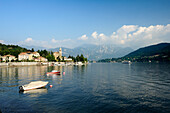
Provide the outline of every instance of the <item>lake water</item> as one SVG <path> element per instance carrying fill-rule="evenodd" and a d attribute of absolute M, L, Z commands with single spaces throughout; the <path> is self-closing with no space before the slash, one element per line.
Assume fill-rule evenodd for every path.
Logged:
<path fill-rule="evenodd" d="M 133 63 L 132 65 L 117 63 L 98 63 L 94 64 L 89 64 L 85 66 L 68 66 L 60 67 L 56 66 L 54 67 L 42 66 L 8 67 L 0 67 L 0 112 L 30 112 L 32 113 L 39 112 L 70 113 L 103 113 L 120 112 L 133 113 L 142 112 L 153 113 L 157 112 L 160 113 L 164 112 L 165 113 L 170 112 L 170 64 L 164 63 Z M 46 88 L 27 91 L 20 93 L 18 87 L 20 86 L 36 80 L 41 80 L 50 82 Z M 54 69 L 62 71 L 60 72 L 65 72 L 65 75 L 59 75 L 47 76 L 45 73 Z M 53 84 L 52 88 L 48 87 Z"/>

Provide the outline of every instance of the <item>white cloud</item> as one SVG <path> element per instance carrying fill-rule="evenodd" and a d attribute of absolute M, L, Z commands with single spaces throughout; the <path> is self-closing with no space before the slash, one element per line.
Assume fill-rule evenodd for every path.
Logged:
<path fill-rule="evenodd" d="M 100 36 L 98 37 L 103 37 L 105 35 L 102 33 L 98 35 Z"/>
<path fill-rule="evenodd" d="M 128 40 L 125 40 L 125 43 L 127 43 L 127 45 L 137 47 L 137 46 L 139 47 L 153 44 L 163 42 L 170 42 L 170 24 L 166 24 L 168 25 L 156 25 L 154 26 L 152 25 L 148 27 L 138 27 L 138 29 L 133 33 L 129 35 L 128 36 Z"/>
<path fill-rule="evenodd" d="M 116 33 L 114 32 L 112 36 L 110 37 L 114 38 L 118 38 L 119 36 L 119 39 L 127 39 L 128 32 L 129 33 L 136 31 L 138 27 L 137 25 L 123 25 L 122 27 L 118 29 Z"/>
<path fill-rule="evenodd" d="M 124 40 L 120 40 L 121 45 L 122 44 L 125 44 L 125 41 Z"/>
<path fill-rule="evenodd" d="M 95 44 L 112 44 L 120 46 L 131 47 L 135 49 L 140 47 L 157 43 L 164 42 L 170 42 L 170 24 L 166 24 L 168 25 L 153 25 L 146 27 L 147 26 L 129 25 L 124 25 L 115 32 L 115 31 L 110 35 L 112 36 L 107 36 L 103 33 L 99 33 L 99 35 L 96 31 L 91 34 L 91 37 L 86 40 L 86 43 Z"/>
<path fill-rule="evenodd" d="M 0 43 L 4 43 L 4 40 L 0 40 Z"/>
<path fill-rule="evenodd" d="M 32 38 L 28 38 L 24 41 L 26 42 L 30 42 L 34 40 Z"/>
<path fill-rule="evenodd" d="M 31 38 L 27 38 L 26 40 L 19 42 L 19 44 L 24 45 L 35 46 L 39 46 L 48 48 L 65 47 L 73 48 L 78 46 L 82 44 L 98 44 L 96 45 L 103 44 L 110 44 L 127 47 L 131 47 L 135 49 L 139 48 L 140 47 L 158 43 L 163 42 L 170 42 L 170 24 L 166 24 L 168 25 L 153 25 L 146 27 L 147 26 L 129 25 L 124 25 L 116 31 L 112 31 L 114 32 L 109 36 L 108 34 L 108 36 L 103 33 L 97 33 L 96 31 L 91 34 L 91 36 L 86 35 L 86 34 L 76 39 L 68 39 L 58 40 L 53 38 L 51 41 L 44 41 L 34 40 Z M 5 42 L 2 40 L 0 40 L 0 42 Z"/>
<path fill-rule="evenodd" d="M 97 34 L 96 30 L 95 32 L 93 32 L 91 36 L 95 39 L 97 39 L 98 34 Z"/>
<path fill-rule="evenodd" d="M 81 40 L 87 40 L 89 38 L 85 35 L 83 35 L 79 38 L 77 39 Z"/>
<path fill-rule="evenodd" d="M 18 44 L 22 45 L 23 44 L 27 45 L 32 44 L 33 44 L 37 41 L 35 41 L 31 38 L 28 38 L 23 41 L 18 42 Z"/>
<path fill-rule="evenodd" d="M 119 29 L 117 31 L 118 34 L 127 33 L 129 33 L 136 30 L 138 27 L 137 25 L 125 25 L 123 26 Z"/>
<path fill-rule="evenodd" d="M 27 40 L 21 41 L 17 43 L 18 45 L 27 46 L 32 47 L 30 46 L 37 47 L 42 47 L 47 49 L 51 48 L 62 47 L 66 47 L 70 48 L 77 47 L 74 45 L 80 45 L 76 43 L 77 41 L 78 40 L 66 39 L 61 40 L 57 40 L 53 38 L 52 37 L 51 41 L 38 40 L 34 40 L 31 38 L 27 39 L 29 38 L 25 39 Z"/>
<path fill-rule="evenodd" d="M 58 40 L 57 40 L 53 38 L 51 41 L 53 43 L 61 43 L 66 42 L 72 40 L 70 39 Z"/>
<path fill-rule="evenodd" d="M 99 38 L 101 38 L 101 40 L 106 40 L 107 37 L 102 33 L 100 35 L 99 33 Z"/>
<path fill-rule="evenodd" d="M 51 41 L 53 43 L 57 43 L 58 41 L 53 38 Z"/>
<path fill-rule="evenodd" d="M 146 31 L 146 27 L 139 27 L 137 31 L 132 34 L 134 35 L 138 35 Z"/>

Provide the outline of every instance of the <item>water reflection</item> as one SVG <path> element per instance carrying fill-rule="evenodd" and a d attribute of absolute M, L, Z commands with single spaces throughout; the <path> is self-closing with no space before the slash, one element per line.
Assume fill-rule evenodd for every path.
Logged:
<path fill-rule="evenodd" d="M 134 63 L 131 65 L 126 65 L 118 63 L 114 63 L 106 64 L 108 63 L 98 64 L 97 63 L 86 66 L 39 66 L 17 67 L 0 68 L 0 89 L 1 93 L 0 98 L 0 106 L 2 112 L 7 111 L 6 108 L 10 109 L 17 112 L 21 110 L 26 109 L 27 113 L 31 107 L 35 112 L 39 112 L 40 109 L 42 113 L 43 112 L 59 112 L 57 111 L 69 112 L 110 112 L 160 112 L 158 111 L 166 112 L 170 111 L 169 107 L 170 99 L 170 64 L 156 64 Z M 23 85 L 35 80 L 40 80 L 49 81 L 49 85 L 53 85 L 53 88 L 43 89 L 39 89 L 27 91 L 22 93 L 18 93 L 18 86 Z M 58 70 L 62 74 L 58 75 L 47 76 L 46 73 L 53 70 Z M 62 72 L 66 72 L 64 76 Z M 12 105 L 16 105 L 14 109 Z M 24 106 L 18 106 L 22 104 Z"/>
<path fill-rule="evenodd" d="M 9 90 L 13 90 L 12 88 L 15 87 L 29 83 L 32 81 L 40 80 L 45 81 L 49 79 L 50 79 L 50 78 L 46 76 L 46 73 L 53 70 L 58 70 L 62 73 L 63 69 L 65 67 L 55 66 L 56 67 L 50 66 L 51 67 L 45 66 L 24 66 L 22 67 L 0 67 L 0 92 L 9 91 Z M 53 80 L 57 79 L 58 84 L 61 84 L 62 79 L 62 75 L 61 73 L 61 75 L 53 76 L 52 77 Z M 11 89 L 10 88 L 11 86 Z"/>
<path fill-rule="evenodd" d="M 28 96 L 33 97 L 38 97 L 42 95 L 42 94 L 46 94 L 48 92 L 47 88 L 40 88 L 38 89 L 31 90 L 25 91 L 21 91 L 18 93 L 23 94 L 28 94 Z"/>
<path fill-rule="evenodd" d="M 33 77 L 39 75 L 44 75 L 47 71 L 47 67 L 43 66 L 26 66 L 24 67 L 14 67 L 0 68 L 0 74 L 2 79 L 7 78 L 9 80 L 13 79 L 14 76 L 16 79 L 21 78 L 26 76 Z"/>
<path fill-rule="evenodd" d="M 161 64 L 147 64 L 137 63 L 130 66 L 132 67 L 129 68 L 122 68 L 123 70 L 119 74 L 120 77 L 116 77 L 117 78 L 112 79 L 114 84 L 111 86 L 114 92 L 120 97 L 125 99 L 129 101 L 127 102 L 130 103 L 132 102 L 141 105 L 146 105 L 150 107 L 160 107 L 167 102 L 162 101 L 166 98 L 166 99 L 170 99 L 169 92 L 167 89 L 169 89 L 170 84 L 170 71 L 167 71 L 163 72 L 164 68 L 163 70 L 163 66 L 166 70 L 167 66 L 166 64 L 166 68 Z M 114 78 L 116 76 L 113 74 Z"/>

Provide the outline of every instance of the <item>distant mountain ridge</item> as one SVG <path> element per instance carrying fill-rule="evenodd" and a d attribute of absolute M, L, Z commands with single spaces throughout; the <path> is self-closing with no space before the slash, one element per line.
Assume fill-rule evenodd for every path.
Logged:
<path fill-rule="evenodd" d="M 114 57 L 116 58 L 121 57 L 133 51 L 134 50 L 128 47 L 127 48 L 117 47 L 113 45 L 96 45 L 86 44 L 81 46 L 80 46 L 73 49 L 66 48 L 62 47 L 63 56 L 67 56 L 72 55 L 70 56 L 75 56 L 82 54 L 86 57 L 89 59 L 87 60 L 97 60 L 106 58 L 110 58 Z M 59 51 L 59 48 L 54 48 L 56 49 L 48 49 L 51 51 L 56 52 L 54 51 Z"/>
<path fill-rule="evenodd" d="M 157 54 L 161 55 L 165 55 L 170 54 L 170 43 L 160 43 L 158 44 L 149 46 L 141 48 L 135 51 L 130 53 L 123 57 L 141 57 L 148 56 L 159 55 Z"/>
<path fill-rule="evenodd" d="M 121 62 L 125 60 L 131 61 L 134 62 L 170 62 L 170 43 L 160 43 L 158 44 L 149 46 L 141 48 L 128 54 L 123 57 L 116 58 L 104 59 L 98 60 L 98 62 Z"/>
<path fill-rule="evenodd" d="M 128 47 L 127 48 L 119 47 L 112 45 L 96 45 L 88 44 L 84 44 L 84 45 L 71 49 L 63 47 L 62 48 L 62 55 L 68 57 L 70 55 L 75 57 L 75 56 L 83 54 L 89 60 L 97 60 L 106 58 L 110 58 L 114 57 L 116 58 L 121 57 L 133 51 L 134 50 Z M 13 49 L 8 49 L 8 45 L 9 47 L 10 45 L 1 44 L 1 46 L 3 46 L 7 48 L 5 49 L 0 50 L 2 56 L 3 55 L 10 54 L 16 56 L 21 52 L 30 50 L 30 49 L 34 48 L 35 51 L 40 50 L 38 49 L 42 50 L 44 49 L 48 51 L 52 51 L 54 52 L 59 51 L 59 48 L 51 49 L 41 48 L 37 46 L 25 46 L 11 45 Z M 17 49 L 13 50 L 15 49 L 13 48 L 19 48 Z"/>

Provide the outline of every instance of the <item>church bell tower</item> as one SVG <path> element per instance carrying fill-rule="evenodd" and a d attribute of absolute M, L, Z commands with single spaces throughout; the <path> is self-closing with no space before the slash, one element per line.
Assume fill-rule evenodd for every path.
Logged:
<path fill-rule="evenodd" d="M 61 46 L 59 50 L 59 56 L 61 60 L 62 58 L 62 51 Z"/>

